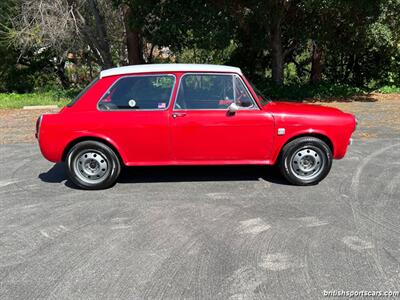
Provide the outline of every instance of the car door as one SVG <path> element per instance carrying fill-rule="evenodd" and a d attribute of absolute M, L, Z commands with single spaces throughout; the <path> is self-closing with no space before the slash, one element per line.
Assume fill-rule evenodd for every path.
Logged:
<path fill-rule="evenodd" d="M 102 98 L 98 104 L 98 108 L 104 115 L 97 121 L 101 126 L 101 130 L 103 135 L 111 139 L 121 148 L 128 160 L 127 165 L 159 165 L 168 164 L 171 160 L 169 130 L 169 112 L 168 110 L 171 99 L 175 81 L 175 76 L 166 74 L 145 75 L 125 76 L 116 81 L 108 91 Z"/>
<path fill-rule="evenodd" d="M 217 74 L 193 73 L 183 75 L 180 80 L 179 89 L 170 118 L 173 156 L 177 164 L 233 164 L 264 163 L 270 158 L 273 139 L 274 124 L 272 116 L 267 112 L 260 110 L 241 78 L 234 74 Z M 228 112 L 228 106 L 233 103 L 239 104 L 239 110 L 233 114 Z"/>

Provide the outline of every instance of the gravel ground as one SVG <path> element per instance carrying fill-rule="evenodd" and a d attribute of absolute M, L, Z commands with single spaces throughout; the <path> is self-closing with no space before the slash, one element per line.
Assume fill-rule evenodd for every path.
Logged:
<path fill-rule="evenodd" d="M 0 131 L 0 144 L 31 143 L 35 142 L 35 127 L 36 121 L 39 116 L 44 113 L 55 113 L 59 110 L 34 110 L 12 109 L 0 109 L 0 118 L 1 122 Z"/>
<path fill-rule="evenodd" d="M 21 144 L 19 138 L 31 136 L 24 132 L 17 138 L 2 134 L 0 152 L 0 299 L 299 299 L 321 299 L 324 290 L 373 291 L 400 291 L 400 137 L 397 125 L 381 126 L 384 108 L 372 103 L 345 104 L 357 111 L 363 125 L 344 160 L 335 161 L 330 175 L 317 186 L 299 187 L 288 185 L 273 167 L 199 167 L 131 168 L 124 171 L 116 186 L 104 191 L 85 191 L 76 189 L 68 179 L 62 164 L 53 165 L 42 158 L 36 145 L 32 143 Z M 15 124 L 11 117 L 7 117 L 7 124 Z M 378 120 L 370 120 L 370 113 L 375 114 Z M 371 122 L 380 125 L 368 127 Z M 5 114 L 0 112 L 2 123 Z"/>
<path fill-rule="evenodd" d="M 358 138 L 365 139 L 373 137 L 378 138 L 394 135 L 400 136 L 400 94 L 391 95 L 379 94 L 374 94 L 369 98 L 366 99 L 369 101 L 359 102 L 342 102 L 320 103 L 319 104 L 336 107 L 344 111 L 352 113 L 356 115 L 359 121 L 359 130 L 357 130 L 354 136 Z"/>

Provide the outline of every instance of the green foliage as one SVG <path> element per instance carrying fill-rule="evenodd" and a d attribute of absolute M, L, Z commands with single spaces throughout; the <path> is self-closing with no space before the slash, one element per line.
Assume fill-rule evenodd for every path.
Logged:
<path fill-rule="evenodd" d="M 66 91 L 64 92 L 56 92 L 34 93 L 17 94 L 15 93 L 0 93 L 0 109 L 8 108 L 22 108 L 23 106 L 46 105 L 57 105 L 61 108 L 70 102 L 76 92 L 74 91 Z"/>
<path fill-rule="evenodd" d="M 214 50 L 220 50 L 224 49 L 230 45 L 235 24 L 233 19 L 227 11 L 227 5 L 218 6 L 208 0 L 189 0 L 185 1 L 175 0 L 154 1 L 136 0 L 131 0 L 130 3 L 134 11 L 139 11 L 142 13 L 136 16 L 136 26 L 142 26 L 144 36 L 153 43 L 170 47 L 171 50 L 178 52 L 186 48 Z"/>
<path fill-rule="evenodd" d="M 400 87 L 398 86 L 384 86 L 380 88 L 376 91 L 384 94 L 399 93 L 400 93 Z"/>
<path fill-rule="evenodd" d="M 282 86 L 276 86 L 271 81 L 265 80 L 255 82 L 256 87 L 265 95 L 271 99 L 280 101 L 285 100 L 292 101 L 315 100 L 323 100 L 327 101 L 344 99 L 348 99 L 353 96 L 363 94 L 368 92 L 368 89 L 364 89 L 344 84 L 332 84 L 327 82 L 323 82 L 317 85 L 307 84 L 297 84 L 293 83 Z"/>
<path fill-rule="evenodd" d="M 113 64 L 123 65 L 127 62 L 124 29 L 124 10 L 129 7 L 132 12 L 131 18 L 126 21 L 129 27 L 139 34 L 145 61 L 156 63 L 174 62 L 223 64 L 240 66 L 247 77 L 260 83 L 260 87 L 275 99 L 287 99 L 296 100 L 327 97 L 348 98 L 355 94 L 376 90 L 384 92 L 397 91 L 400 82 L 400 0 L 365 0 L 359 1 L 337 0 L 298 0 L 284 1 L 268 0 L 264 1 L 248 0 L 226 1 L 194 0 L 96 0 L 104 16 L 109 16 L 107 26 Z M 69 42 L 69 38 L 62 41 L 59 33 L 51 37 L 60 39 L 61 51 L 56 51 L 50 46 L 39 49 L 26 49 L 21 53 L 16 46 L 6 43 L 3 30 L 7 27 L 12 35 L 11 16 L 18 16 L 23 0 L 1 0 L 0 5 L 0 56 L 0 92 L 37 93 L 72 88 L 81 89 L 97 75 L 101 68 L 101 47 L 96 44 L 82 44 L 81 36 Z M 277 66 L 271 63 L 278 51 L 281 55 L 284 72 L 284 85 L 280 87 L 273 84 L 271 78 Z M 99 28 L 93 17 L 83 9 L 90 26 L 80 32 L 90 38 Z M 315 73 L 315 48 L 322 52 L 319 62 L 318 84 L 309 84 Z M 163 47 L 170 53 L 168 57 L 160 56 L 150 59 L 150 49 L 159 49 Z M 278 31 L 281 43 L 272 47 L 273 35 Z M 80 8 L 78 4 L 77 0 L 70 0 L 71 8 Z M 72 51 L 72 58 L 68 56 L 68 51 Z"/>
<path fill-rule="evenodd" d="M 18 72 L 15 65 L 18 57 L 18 52 L 9 45 L 6 40 L 5 30 L 10 26 L 9 16 L 14 13 L 16 4 L 15 1 L 9 0 L 2 0 L 0 3 L 0 57 L 1 60 L 0 65 L 0 91 L 10 91 L 9 86 L 14 84 L 14 82 L 20 80 Z"/>
<path fill-rule="evenodd" d="M 237 47 L 234 41 L 231 41 L 229 45 L 225 48 L 220 50 L 212 49 L 211 50 L 191 47 L 192 48 L 185 48 L 179 51 L 176 55 L 176 62 L 183 63 L 200 63 L 211 64 L 209 63 L 216 64 L 226 64 L 229 60 L 233 53 Z"/>
<path fill-rule="evenodd" d="M 43 52 L 41 55 L 34 55 L 30 52 L 26 53 L 22 56 L 18 56 L 17 52 L 12 49 L 0 47 L 0 55 L 4 53 L 5 65 L 4 63 L 2 73 L 0 70 L 0 92 L 6 92 L 27 93 L 39 90 L 41 91 L 55 89 L 60 87 L 53 65 L 48 63 L 52 57 L 50 53 Z"/>

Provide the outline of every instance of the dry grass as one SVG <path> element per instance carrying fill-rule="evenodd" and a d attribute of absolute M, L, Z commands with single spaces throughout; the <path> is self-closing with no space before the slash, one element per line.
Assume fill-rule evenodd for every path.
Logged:
<path fill-rule="evenodd" d="M 376 93 L 368 96 L 375 101 L 363 101 L 351 102 L 347 101 L 333 102 L 315 102 L 319 104 L 338 108 L 344 111 L 354 114 L 359 119 L 359 127 L 355 134 L 355 137 L 362 138 L 372 138 L 377 137 L 379 129 L 385 128 L 391 130 L 400 134 L 400 94 L 380 94 Z"/>
<path fill-rule="evenodd" d="M 36 121 L 39 116 L 44 113 L 53 113 L 59 110 L 34 110 L 12 109 L 0 109 L 0 118 L 1 122 L 0 131 L 0 144 L 25 143 L 30 143 L 35 141 L 35 127 Z"/>

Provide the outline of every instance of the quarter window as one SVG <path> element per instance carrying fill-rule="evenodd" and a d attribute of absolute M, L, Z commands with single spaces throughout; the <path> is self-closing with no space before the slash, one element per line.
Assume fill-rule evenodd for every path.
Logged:
<path fill-rule="evenodd" d="M 221 74 L 187 74 L 182 77 L 175 105 L 175 109 L 227 109 L 229 105 L 235 102 L 240 106 L 245 107 L 250 107 L 253 105 L 253 101 L 240 78 L 235 75 Z"/>
<path fill-rule="evenodd" d="M 124 77 L 117 81 L 102 98 L 99 103 L 99 108 L 102 110 L 140 110 L 144 109 L 157 110 L 163 110 L 168 108 L 175 80 L 173 75 L 155 75 L 153 76 L 132 76 Z"/>
<path fill-rule="evenodd" d="M 251 107 L 255 104 L 254 103 L 249 93 L 241 79 L 238 76 L 234 76 L 235 86 L 235 101 L 237 105 L 243 107 L 247 108 Z"/>

